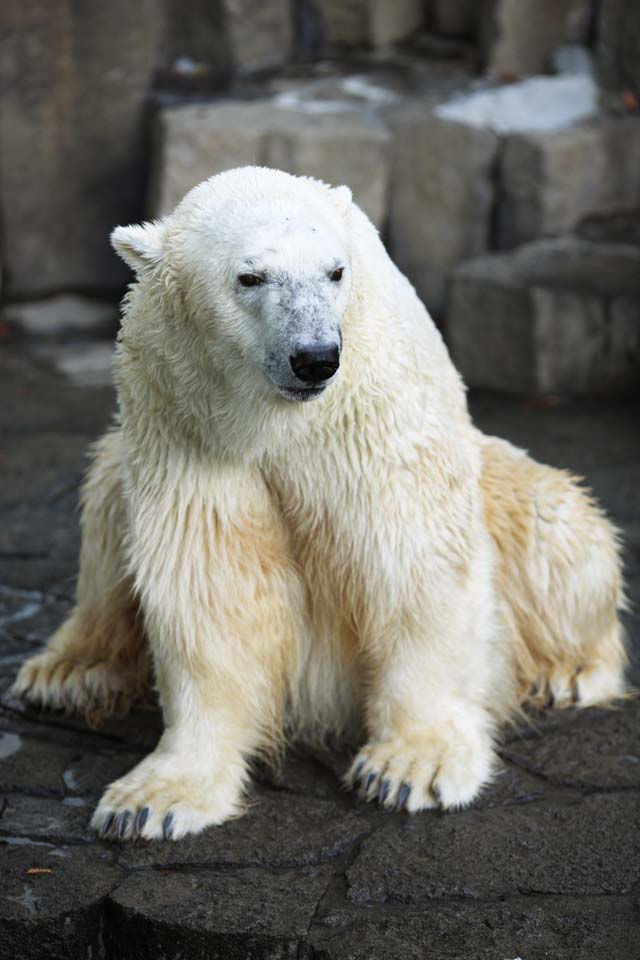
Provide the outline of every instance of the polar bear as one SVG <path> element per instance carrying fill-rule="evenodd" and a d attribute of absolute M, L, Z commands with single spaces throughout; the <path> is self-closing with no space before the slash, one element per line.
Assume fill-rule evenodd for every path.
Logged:
<path fill-rule="evenodd" d="M 118 424 L 98 443 L 83 494 L 82 545 L 76 607 L 43 652 L 23 665 L 14 690 L 31 702 L 95 714 L 129 706 L 154 681 L 163 711 L 164 732 L 154 752 L 106 790 L 91 822 L 104 837 L 175 839 L 236 816 L 242 810 L 250 760 L 259 754 L 276 758 L 287 736 L 316 743 L 333 734 L 359 744 L 345 782 L 388 809 L 460 808 L 472 802 L 496 768 L 495 738 L 525 700 L 589 706 L 624 695 L 625 654 L 619 618 L 623 594 L 617 531 L 570 475 L 541 465 L 504 441 L 483 436 L 470 421 L 464 389 L 439 333 L 348 190 L 268 169 L 250 167 L 224 172 L 195 187 L 166 220 L 115 229 L 112 244 L 138 277 L 126 296 L 115 367 L 119 404 Z"/>

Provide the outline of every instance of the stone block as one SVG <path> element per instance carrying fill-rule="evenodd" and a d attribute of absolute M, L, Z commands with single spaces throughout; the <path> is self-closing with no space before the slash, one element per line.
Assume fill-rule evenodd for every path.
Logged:
<path fill-rule="evenodd" d="M 145 103 L 165 26 L 153 0 L 133 5 L 126 0 L 115 0 L 108 4 L 93 2 L 80 5 L 69 0 L 53 4 L 43 0 L 26 3 L 10 0 L 3 7 L 2 54 L 0 61 L 0 131 L 2 178 L 0 182 L 3 263 L 8 294 L 40 293 L 67 288 L 120 288 L 127 276 L 110 248 L 108 236 L 115 223 L 135 220 L 142 211 L 145 180 Z"/>
<path fill-rule="evenodd" d="M 601 216 L 635 210 L 640 204 L 640 124 L 635 118 L 604 116 L 596 120 L 550 132 L 512 133 L 505 142 L 500 165 L 500 196 L 497 243 L 500 248 L 507 249 L 537 237 L 571 231 L 584 219 L 597 215 Z"/>
<path fill-rule="evenodd" d="M 386 0 L 323 0 L 315 6 L 320 43 L 325 46 L 350 47 L 382 47 L 405 39 L 415 32 L 423 25 L 424 15 L 424 5 L 422 0 L 394 0 L 393 4 Z"/>
<path fill-rule="evenodd" d="M 492 249 L 496 241 L 496 210 L 504 213 L 504 233 L 507 237 L 509 208 L 499 177 L 499 160 L 504 144 L 515 131 L 526 131 L 525 136 L 566 130 L 570 125 L 593 115 L 596 110 L 595 84 L 589 76 L 534 77 L 519 83 L 461 93 L 435 103 L 432 95 L 395 110 L 386 113 L 395 133 L 392 156 L 389 235 L 392 255 L 411 279 L 423 300 L 436 315 L 444 313 L 451 270 L 462 261 Z M 545 186 L 534 181 L 539 190 Z"/>
<path fill-rule="evenodd" d="M 112 865 L 110 852 L 85 845 L 60 847 L 52 843 L 5 836 L 1 845 L 2 865 L 0 872 L 0 955 L 15 960 L 34 960 L 39 957 L 57 960 L 74 957 L 104 957 L 101 931 L 102 925 L 102 906 L 107 895 L 120 881 L 121 873 Z"/>
<path fill-rule="evenodd" d="M 121 293 L 128 273 L 111 248 L 107 237 L 115 225 L 142 219 L 147 188 L 149 142 L 149 104 L 155 84 L 185 92 L 210 91 L 234 73 L 260 70 L 286 61 L 292 49 L 292 20 L 289 0 L 143 0 L 139 3 L 61 0 L 57 2 L 7 0 L 3 7 L 0 78 L 3 95 L 0 101 L 0 223 L 5 293 L 10 297 L 70 290 Z"/>
<path fill-rule="evenodd" d="M 600 78 L 606 89 L 618 95 L 618 104 L 623 105 L 622 94 L 626 91 L 635 96 L 637 101 L 640 97 L 640 6 L 635 0 L 604 0 L 600 5 L 597 52 L 598 70 Z"/>
<path fill-rule="evenodd" d="M 290 0 L 224 0 L 224 13 L 232 63 L 239 71 L 253 71 L 271 67 L 280 64 L 290 56 L 292 47 L 292 13 Z"/>
<path fill-rule="evenodd" d="M 555 49 L 566 41 L 584 39 L 587 27 L 588 7 L 586 0 L 483 0 L 481 19 L 481 43 L 486 70 L 493 76 L 518 77 L 543 73 L 548 69 L 551 57 Z"/>
<path fill-rule="evenodd" d="M 130 876 L 110 895 L 109 908 L 113 919 L 107 932 L 108 955 L 128 960 L 163 957 L 222 958 L 237 960 L 244 958 L 295 958 L 307 953 L 303 945 L 319 903 L 334 875 L 330 866 L 272 873 L 250 868 L 237 873 L 224 872 L 170 873 L 164 876 L 152 871 Z"/>
<path fill-rule="evenodd" d="M 207 177 L 230 168 L 252 163 L 276 167 L 295 174 L 313 176 L 334 185 L 346 184 L 351 187 L 356 201 L 379 227 L 385 218 L 389 163 L 389 134 L 383 123 L 365 110 L 344 109 L 330 110 L 280 107 L 271 99 L 249 102 L 228 102 L 211 105 L 195 105 L 161 110 L 159 117 L 154 179 L 150 202 L 151 214 L 157 215 L 169 213 L 188 190 Z"/>
<path fill-rule="evenodd" d="M 459 267 L 454 278 L 447 330 L 454 359 L 469 385 L 526 394 L 565 392 L 580 394 L 596 392 L 637 390 L 640 380 L 640 249 L 619 245 L 592 244 L 570 237 L 528 244 L 512 254 L 495 255 L 477 259 Z"/>
<path fill-rule="evenodd" d="M 493 172 L 498 146 L 498 136 L 491 130 L 439 118 L 429 105 L 418 103 L 391 117 L 395 136 L 393 144 L 389 220 L 389 238 L 392 256 L 402 271 L 408 275 L 421 298 L 434 313 L 440 314 L 445 307 L 450 273 L 459 262 L 489 250 L 490 217 L 493 201 Z"/>

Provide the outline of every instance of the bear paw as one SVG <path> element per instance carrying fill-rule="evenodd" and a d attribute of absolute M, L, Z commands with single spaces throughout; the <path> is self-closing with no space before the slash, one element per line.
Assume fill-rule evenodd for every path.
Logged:
<path fill-rule="evenodd" d="M 610 705 L 617 699 L 624 698 L 627 694 L 622 667 L 617 664 L 596 663 L 591 665 L 583 665 L 576 669 L 557 667 L 534 683 L 525 701 L 535 709 L 544 710 L 552 708 L 587 707 L 598 705 Z"/>
<path fill-rule="evenodd" d="M 138 696 L 135 680 L 106 661 L 85 661 L 74 659 L 54 650 L 46 650 L 26 661 L 20 670 L 12 689 L 14 695 L 37 707 L 62 710 L 100 716 L 126 712 Z"/>
<path fill-rule="evenodd" d="M 155 753 L 146 758 L 128 774 L 111 784 L 105 792 L 91 820 L 91 826 L 105 839 L 151 839 L 177 840 L 189 834 L 198 833 L 207 826 L 220 824 L 241 812 L 242 784 L 234 784 L 185 767 L 184 757 L 168 753 Z"/>
<path fill-rule="evenodd" d="M 377 800 L 386 809 L 405 810 L 411 813 L 432 808 L 453 809 L 465 807 L 474 800 L 482 787 L 491 778 L 495 757 L 490 739 L 478 736 L 466 739 L 458 732 L 448 731 L 440 735 L 436 734 L 413 738 L 370 742 L 359 752 L 345 778 L 347 786 L 357 789 L 360 796 L 367 801 Z"/>

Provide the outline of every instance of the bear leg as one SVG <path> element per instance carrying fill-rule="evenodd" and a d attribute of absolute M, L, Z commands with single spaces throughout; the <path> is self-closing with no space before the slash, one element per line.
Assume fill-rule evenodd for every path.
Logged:
<path fill-rule="evenodd" d="M 44 651 L 29 659 L 22 667 L 14 684 L 14 694 L 39 707 L 84 713 L 90 723 L 95 725 L 106 715 L 126 712 L 133 703 L 145 697 L 149 686 L 149 657 L 131 581 L 126 574 L 126 560 L 122 544 L 125 533 L 126 514 L 122 485 L 121 438 L 117 430 L 108 433 L 98 442 L 82 493 L 82 543 L 76 605 L 65 622 L 50 639 Z"/>
<path fill-rule="evenodd" d="M 562 707 L 606 704 L 626 694 L 624 675 L 627 659 L 619 614 L 625 607 L 620 552 L 617 531 L 578 480 L 566 472 L 540 464 L 505 441 L 482 437 L 483 470 L 482 478 L 489 529 L 497 549 L 497 578 L 499 591 L 510 613 L 512 642 L 511 653 L 520 691 L 519 699 L 536 707 Z"/>
<path fill-rule="evenodd" d="M 429 557 L 422 558 L 420 582 L 413 581 L 403 604 L 398 606 L 392 623 L 385 609 L 384 645 L 365 636 L 363 654 L 369 662 L 369 675 L 375 678 L 368 688 L 365 706 L 368 741 L 360 750 L 346 776 L 346 785 L 357 789 L 364 800 L 377 800 L 383 807 L 411 812 L 437 807 L 451 810 L 469 805 L 492 776 L 496 763 L 494 741 L 496 722 L 506 717 L 515 697 L 500 646 L 501 627 L 493 590 L 490 540 L 480 524 L 469 536 L 468 568 L 462 576 L 452 560 L 447 568 L 440 554 L 428 570 Z"/>
<path fill-rule="evenodd" d="M 281 747 L 286 667 L 295 659 L 294 626 L 302 622 L 304 593 L 298 583 L 279 516 L 257 470 L 252 476 L 248 468 L 221 466 L 217 472 L 182 463 L 177 452 L 159 483 L 154 477 L 133 491 L 131 549 L 166 731 L 155 750 L 129 773 L 107 788 L 92 819 L 93 828 L 106 838 L 178 839 L 241 813 L 250 757 L 258 753 L 270 755 Z"/>

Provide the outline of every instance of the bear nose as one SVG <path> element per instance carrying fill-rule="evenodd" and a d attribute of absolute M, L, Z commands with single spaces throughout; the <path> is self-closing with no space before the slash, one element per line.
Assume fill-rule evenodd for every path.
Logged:
<path fill-rule="evenodd" d="M 314 347 L 300 350 L 289 358 L 291 368 L 298 379 L 304 382 L 320 383 L 331 378 L 339 368 L 340 356 L 339 347 L 335 345 Z"/>

